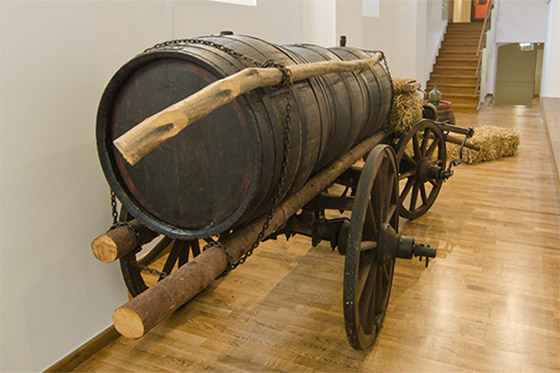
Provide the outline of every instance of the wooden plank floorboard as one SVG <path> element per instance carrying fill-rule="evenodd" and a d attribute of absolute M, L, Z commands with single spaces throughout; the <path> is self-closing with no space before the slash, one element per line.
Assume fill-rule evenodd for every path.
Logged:
<path fill-rule="evenodd" d="M 366 353 L 352 350 L 346 341 L 341 300 L 344 259 L 323 242 L 314 249 L 307 238 L 280 239 L 262 244 L 248 261 L 226 277 L 214 282 L 208 289 L 140 340 L 118 339 L 77 367 L 77 371 L 371 371 L 560 371 L 560 198 L 548 140 L 539 107 L 537 101 L 533 107 L 491 106 L 477 115 L 457 114 L 458 123 L 464 126 L 490 124 L 516 129 L 522 134 L 519 156 L 473 166 L 462 165 L 444 186 L 433 208 L 424 216 L 414 221 L 401 220 L 401 232 L 438 248 L 438 256 L 427 269 L 416 261 L 397 261 L 392 292 L 384 327 L 373 351 Z"/>

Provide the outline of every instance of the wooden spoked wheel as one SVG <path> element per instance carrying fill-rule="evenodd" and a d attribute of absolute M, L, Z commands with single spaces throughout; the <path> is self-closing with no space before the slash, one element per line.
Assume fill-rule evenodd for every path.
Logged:
<path fill-rule="evenodd" d="M 343 302 L 346 331 L 349 342 L 352 347 L 359 350 L 368 350 L 372 348 L 381 329 L 389 299 L 392 282 L 395 258 L 383 262 L 378 259 L 377 244 L 383 224 L 390 224 L 397 232 L 398 228 L 398 172 L 394 152 L 389 145 L 379 145 L 372 150 L 365 162 L 357 187 L 351 217 L 346 252 L 343 292 Z"/>
<path fill-rule="evenodd" d="M 425 214 L 434 203 L 441 188 L 443 181 L 438 172 L 446 166 L 446 151 L 445 138 L 442 131 L 434 121 L 426 119 L 420 121 L 401 138 L 397 146 L 397 163 L 399 167 L 399 192 L 400 200 L 398 212 L 401 216 L 408 219 L 415 219 Z"/>
<path fill-rule="evenodd" d="M 171 238 L 161 234 L 148 244 L 143 245 L 140 249 L 127 255 L 119 261 L 124 281 L 132 297 L 135 297 L 158 282 L 181 266 L 187 263 L 191 257 L 191 259 L 199 255 L 201 251 L 199 240 L 180 240 Z M 128 214 L 125 212 L 120 214 L 124 221 L 128 220 Z"/>

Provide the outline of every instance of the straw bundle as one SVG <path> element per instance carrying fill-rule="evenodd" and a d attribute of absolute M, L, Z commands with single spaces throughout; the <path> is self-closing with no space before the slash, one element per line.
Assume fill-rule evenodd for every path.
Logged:
<path fill-rule="evenodd" d="M 477 164 L 481 162 L 497 160 L 498 158 L 513 156 L 517 154 L 520 141 L 519 133 L 510 129 L 487 125 L 475 128 L 474 136 L 468 141 L 474 144 L 480 146 L 480 152 L 465 148 L 463 150 L 463 161 L 468 164 Z M 448 159 L 458 159 L 460 146 L 452 143 L 447 143 L 447 155 Z"/>
<path fill-rule="evenodd" d="M 416 122 L 422 118 L 423 101 L 419 94 L 415 91 L 420 88 L 420 84 L 412 79 L 397 78 L 393 80 L 393 87 L 394 97 L 391 115 L 391 126 L 394 132 L 398 133 L 402 133 L 412 127 Z"/>

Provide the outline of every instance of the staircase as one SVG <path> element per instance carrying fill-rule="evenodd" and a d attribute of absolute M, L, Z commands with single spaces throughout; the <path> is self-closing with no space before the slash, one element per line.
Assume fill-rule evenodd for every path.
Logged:
<path fill-rule="evenodd" d="M 450 101 L 455 112 L 477 113 L 478 93 L 475 94 L 477 80 L 476 73 L 476 69 L 478 58 L 476 54 L 480 35 L 483 26 L 482 22 L 473 22 L 471 23 L 449 23 L 440 49 L 429 80 L 427 84 L 427 93 L 433 89 L 433 83 L 437 82 L 438 88 L 442 93 L 442 100 Z"/>

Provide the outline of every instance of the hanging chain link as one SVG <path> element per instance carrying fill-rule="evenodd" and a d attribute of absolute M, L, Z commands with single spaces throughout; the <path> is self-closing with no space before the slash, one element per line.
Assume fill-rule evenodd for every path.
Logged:
<path fill-rule="evenodd" d="M 168 276 L 168 273 L 155 269 L 143 264 L 141 264 L 135 260 L 130 259 L 126 258 L 127 262 L 131 264 L 133 266 L 139 269 L 140 269 L 140 271 L 149 273 L 153 275 L 159 276 L 162 279 Z M 135 252 L 136 254 L 139 250 Z"/>
<path fill-rule="evenodd" d="M 117 208 L 117 201 L 115 193 L 111 190 L 111 206 L 112 212 L 113 224 L 111 228 L 118 226 L 119 222 L 119 214 Z"/>
<path fill-rule="evenodd" d="M 164 47 L 185 44 L 185 45 L 192 44 L 196 44 L 208 46 L 222 51 L 232 56 L 242 60 L 256 66 L 260 66 L 264 63 L 262 63 L 253 58 L 238 52 L 221 44 L 209 40 L 201 39 L 176 39 L 159 43 L 145 50 L 144 53 L 157 49 Z"/>
<path fill-rule="evenodd" d="M 380 60 L 383 64 L 383 66 L 388 76 L 390 84 L 391 92 L 391 100 L 389 110 L 389 112 L 386 118 L 385 128 L 390 128 L 391 115 L 393 107 L 394 101 L 394 96 L 393 89 L 394 91 L 393 81 L 386 56 L 384 52 L 380 50 L 364 50 L 364 52 L 371 54 L 381 53 L 381 57 Z"/>
<path fill-rule="evenodd" d="M 234 269 L 238 266 L 244 263 L 247 259 L 259 245 L 261 241 L 265 238 L 266 231 L 270 228 L 270 222 L 281 200 L 283 191 L 285 184 L 289 162 L 291 139 L 290 140 L 292 120 L 291 115 L 292 99 L 292 81 L 288 71 L 285 66 L 274 63 L 271 63 L 271 66 L 281 69 L 284 76 L 283 83 L 287 88 L 288 92 L 285 110 L 286 110 L 283 149 L 283 156 L 281 168 L 280 179 L 274 196 L 272 205 L 267 215 L 260 232 L 248 251 L 235 263 L 231 264 L 231 269 Z"/>
<path fill-rule="evenodd" d="M 143 272 L 147 272 L 161 277 L 162 278 L 166 277 L 168 274 L 166 273 L 139 263 L 136 260 L 136 254 L 141 251 L 140 240 L 140 234 L 139 230 L 128 222 L 123 222 L 119 221 L 119 215 L 117 205 L 117 199 L 115 193 L 111 189 L 111 211 L 112 215 L 113 223 L 109 230 L 110 231 L 119 227 L 124 226 L 134 233 L 136 240 L 138 246 L 132 253 L 122 258 L 127 261 L 130 265 L 139 269 Z"/>
<path fill-rule="evenodd" d="M 280 84 L 272 89 L 286 88 L 287 92 L 287 96 L 285 109 L 286 113 L 284 121 L 285 126 L 284 131 L 283 152 L 281 169 L 279 182 L 273 198 L 272 206 L 267 214 L 262 227 L 255 240 L 248 251 L 246 252 L 235 263 L 230 253 L 224 245 L 216 241 L 208 243 L 202 250 L 206 250 L 212 247 L 216 247 L 222 251 L 227 256 L 228 266 L 222 275 L 226 274 L 231 270 L 236 268 L 247 260 L 265 237 L 266 232 L 270 227 L 270 222 L 281 200 L 286 178 L 290 154 L 292 117 L 291 119 L 292 103 L 292 85 L 293 87 L 291 72 L 285 65 L 269 59 L 263 62 L 257 60 L 218 43 L 209 40 L 199 39 L 178 39 L 175 40 L 163 42 L 145 50 L 147 52 L 160 48 L 174 45 L 187 44 L 196 44 L 208 46 L 222 51 L 238 59 L 245 61 L 251 65 L 258 66 L 265 68 L 278 68 L 282 73 L 282 80 Z"/>

